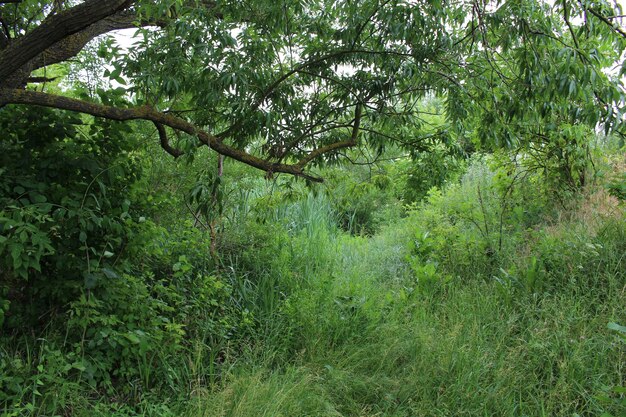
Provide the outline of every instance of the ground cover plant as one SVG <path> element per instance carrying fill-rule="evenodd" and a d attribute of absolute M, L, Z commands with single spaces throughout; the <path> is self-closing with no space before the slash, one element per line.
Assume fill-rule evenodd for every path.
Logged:
<path fill-rule="evenodd" d="M 70 304 L 68 321 L 52 320 L 39 340 L 15 331 L 3 343 L 3 402 L 5 415 L 72 413 L 79 415 L 361 415 L 620 415 L 624 347 L 607 324 L 624 323 L 624 260 L 626 230 L 622 203 L 601 186 L 589 187 L 565 208 L 547 206 L 520 211 L 535 188 L 522 183 L 507 203 L 507 212 L 503 217 L 498 172 L 490 158 L 475 157 L 463 177 L 442 190 L 433 188 L 426 198 L 372 236 L 342 231 L 339 214 L 326 194 L 306 192 L 276 204 L 268 204 L 268 187 L 259 188 L 246 222 L 240 220 L 220 237 L 220 268 L 215 270 L 208 249 L 210 233 L 197 231 L 190 222 L 177 235 L 143 221 L 137 236 L 149 233 L 151 243 L 138 250 L 144 263 L 101 289 L 97 287 Z"/>

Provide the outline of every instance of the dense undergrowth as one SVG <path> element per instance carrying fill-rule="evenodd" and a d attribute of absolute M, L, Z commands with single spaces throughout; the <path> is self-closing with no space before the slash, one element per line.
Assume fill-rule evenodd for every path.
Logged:
<path fill-rule="evenodd" d="M 267 263 L 267 280 L 276 275 L 287 261 L 292 277 L 283 275 L 280 282 L 292 283 L 268 328 L 264 328 L 246 353 L 231 365 L 216 389 L 194 396 L 185 413 L 191 415 L 284 416 L 523 415 L 533 416 L 623 414 L 619 398 L 610 388 L 622 385 L 624 349 L 606 325 L 612 321 L 624 322 L 624 255 L 626 248 L 626 225 L 618 202 L 602 191 L 591 190 L 567 210 L 557 209 L 545 218 L 545 202 L 535 200 L 534 208 L 521 194 L 502 217 L 500 200 L 488 191 L 494 186 L 485 164 L 475 164 L 461 182 L 442 191 L 433 190 L 426 201 L 409 211 L 408 216 L 384 228 L 373 238 L 350 236 L 328 227 L 309 228 L 291 237 L 286 247 L 274 249 L 280 261 Z M 310 198 L 300 204 L 310 207 L 320 202 Z M 499 218 L 505 222 L 500 240 Z"/>
<path fill-rule="evenodd" d="M 12 176 L 2 182 L 6 196 L 1 216 L 12 225 L 1 244 L 8 259 L 3 265 L 0 304 L 0 414 L 8 416 L 34 415 L 117 416 L 483 416 L 591 416 L 624 414 L 624 332 L 626 225 L 619 178 L 610 175 L 623 161 L 617 156 L 604 158 L 606 176 L 574 193 L 554 196 L 543 172 L 510 167 L 494 156 L 474 158 L 419 200 L 408 205 L 385 172 L 331 171 L 329 188 L 279 187 L 244 176 L 224 186 L 231 203 L 222 210 L 211 200 L 191 217 L 184 207 L 196 201 L 220 179 L 200 172 L 198 182 L 179 185 L 196 191 L 188 201 L 173 198 L 172 181 L 153 161 L 153 174 L 137 175 L 136 160 L 124 149 L 98 149 L 116 169 L 104 169 L 62 141 L 50 141 L 56 152 L 39 158 L 22 177 Z M 64 152 L 71 162 L 64 183 L 57 152 Z M 112 128 L 107 124 L 93 127 L 97 133 Z M 87 137 L 79 146 L 98 147 Z M 76 196 L 57 202 L 54 194 Z M 49 137 L 67 135 L 66 131 L 51 131 Z M 79 172 L 84 181 L 67 181 Z"/>

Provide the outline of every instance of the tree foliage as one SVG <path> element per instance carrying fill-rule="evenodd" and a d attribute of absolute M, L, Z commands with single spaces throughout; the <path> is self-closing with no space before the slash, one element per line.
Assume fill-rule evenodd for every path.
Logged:
<path fill-rule="evenodd" d="M 0 264 L 4 286 L 12 289 L 12 298 L 18 301 L 14 307 L 25 309 L 27 319 L 39 317 L 44 311 L 56 308 L 84 290 L 96 287 L 99 283 L 116 275 L 112 269 L 132 232 L 130 210 L 129 189 L 139 176 L 140 170 L 137 159 L 128 154 L 137 143 L 127 138 L 130 126 L 102 119 L 89 123 L 74 114 L 49 109 L 20 108 L 12 112 L 0 112 L 0 129 L 6 134 L 0 146 L 1 177 L 0 184 Z M 34 293 L 41 302 L 33 304 L 26 302 Z M 23 323 L 8 323 L 12 326 L 23 326 Z"/>
<path fill-rule="evenodd" d="M 195 1 L 89 0 L 82 2 L 25 0 L 17 2 L 0 2 L 3 29 L 0 34 L 0 105 L 21 104 L 54 107 L 120 121 L 139 119 L 155 123 L 163 149 L 176 157 L 192 150 L 170 140 L 174 132 L 178 142 L 186 137 L 219 153 L 272 174 L 282 172 L 315 180 L 322 180 L 304 170 L 312 164 L 335 160 L 342 149 L 364 146 L 379 150 L 392 144 L 420 152 L 452 136 L 479 141 L 489 146 L 542 146 L 560 135 L 570 139 L 564 126 L 603 126 L 608 132 L 622 129 L 624 89 L 619 80 L 625 69 L 621 66 L 612 72 L 606 70 L 621 60 L 626 43 L 626 33 L 619 25 L 619 7 L 604 0 L 548 3 L 532 0 L 490 1 L 300 1 Z M 42 70 L 74 58 L 90 40 L 117 29 L 137 27 L 137 41 L 127 50 L 113 47 L 101 49 L 101 56 L 110 61 L 108 77 L 127 84 L 127 103 L 115 105 L 46 92 Z M 433 135 L 417 102 L 428 95 L 445 97 L 447 123 Z"/>

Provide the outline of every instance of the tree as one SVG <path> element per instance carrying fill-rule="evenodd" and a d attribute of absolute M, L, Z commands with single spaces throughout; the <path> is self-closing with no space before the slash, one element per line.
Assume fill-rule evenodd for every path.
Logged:
<path fill-rule="evenodd" d="M 426 151 L 431 144 L 454 135 L 497 145 L 536 143 L 548 136 L 543 126 L 602 124 L 609 131 L 620 131 L 623 117 L 624 88 L 619 79 L 625 68 L 612 77 L 604 70 L 620 60 L 626 45 L 626 33 L 619 25 L 620 8 L 605 1 L 559 1 L 552 5 L 538 0 L 484 1 L 411 1 L 389 0 L 342 1 L 322 0 L 266 0 L 214 2 L 210 0 L 105 0 L 66 1 L 0 0 L 0 105 L 17 104 L 52 107 L 118 121 L 143 120 L 154 123 L 163 149 L 176 158 L 196 146 L 207 146 L 220 154 L 268 172 L 286 173 L 317 181 L 322 179 L 304 171 L 309 165 L 336 159 L 340 150 L 365 145 L 379 150 L 390 144 Z M 126 106 L 108 105 L 93 97 L 78 98 L 46 92 L 44 88 L 32 88 L 47 79 L 36 72 L 75 58 L 89 41 L 120 28 L 137 28 L 140 40 L 126 53 L 117 48 L 103 49 L 103 56 L 111 60 L 110 78 L 129 81 Z M 436 95 L 446 98 L 447 128 L 425 135 L 423 113 L 417 105 L 421 98 Z M 172 133 L 198 143 L 187 147 L 170 142 Z"/>

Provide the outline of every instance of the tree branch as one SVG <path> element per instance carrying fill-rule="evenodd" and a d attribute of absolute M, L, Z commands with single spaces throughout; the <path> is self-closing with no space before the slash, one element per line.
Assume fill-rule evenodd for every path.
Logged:
<path fill-rule="evenodd" d="M 411 54 L 398 51 L 382 51 L 355 49 L 340 49 L 320 56 L 314 57 L 297 65 L 274 80 L 260 95 L 252 104 L 247 114 L 248 115 L 257 110 L 272 93 L 285 81 L 295 74 L 302 72 L 308 67 L 337 58 L 345 56 L 362 54 L 363 55 L 384 55 L 408 58 L 412 58 Z M 223 139 L 235 133 L 243 124 L 243 119 L 235 123 L 227 129 L 217 135 L 218 138 Z"/>
<path fill-rule="evenodd" d="M 163 27 L 168 23 L 163 20 L 138 21 L 136 14 L 133 12 L 123 10 L 97 22 L 78 32 L 71 35 L 56 43 L 39 54 L 24 65 L 5 81 L 0 83 L 8 87 L 14 88 L 22 86 L 26 83 L 25 78 L 29 76 L 31 72 L 37 69 L 66 61 L 77 55 L 85 46 L 88 42 L 100 35 L 116 30 L 134 28 L 141 26 L 156 26 Z"/>
<path fill-rule="evenodd" d="M 563 12 L 563 18 L 568 28 L 574 43 L 576 47 L 576 50 L 580 50 L 580 48 L 578 40 L 569 18 L 569 10 L 567 6 L 567 0 L 563 0 L 562 2 Z"/>
<path fill-rule="evenodd" d="M 6 23 L 3 18 L 1 14 L 0 15 L 0 50 L 2 50 L 6 48 L 9 44 L 11 39 L 10 37 L 10 33 Z"/>
<path fill-rule="evenodd" d="M 171 146 L 168 139 L 167 134 L 165 127 L 161 124 L 157 122 L 153 122 L 156 127 L 159 137 L 161 146 L 168 154 L 172 155 L 175 159 L 183 155 L 184 152 Z"/>
<path fill-rule="evenodd" d="M 40 83 L 51 82 L 57 79 L 59 77 L 30 77 L 25 80 L 26 83 Z"/>
<path fill-rule="evenodd" d="M 49 16 L 36 28 L 22 37 L 16 40 L 4 49 L 0 55 L 0 85 L 19 70 L 31 60 L 58 42 L 63 40 L 74 34 L 82 31 L 86 28 L 126 8 L 132 4 L 134 0 L 89 0 L 62 12 Z"/>
<path fill-rule="evenodd" d="M 244 151 L 225 144 L 215 136 L 205 131 L 199 129 L 191 123 L 173 115 L 160 112 L 149 106 L 145 106 L 133 108 L 119 108 L 51 94 L 27 90 L 15 89 L 0 89 L 0 107 L 9 104 L 20 104 L 35 105 L 72 111 L 117 121 L 140 120 L 152 121 L 155 125 L 159 124 L 197 137 L 205 145 L 218 153 L 269 173 L 285 173 L 304 178 L 316 182 L 324 182 L 321 178 L 312 176 L 302 171 L 306 164 L 324 153 L 346 146 L 339 144 L 333 144 L 316 150 L 295 165 L 275 163 L 259 158 Z M 357 130 L 359 116 L 354 126 Z M 356 112 L 360 115 L 360 106 Z"/>
<path fill-rule="evenodd" d="M 315 149 L 299 161 L 295 166 L 301 168 L 313 160 L 322 155 L 336 150 L 354 146 L 357 144 L 357 139 L 359 131 L 362 112 L 362 104 L 360 103 L 355 106 L 355 115 L 352 133 L 350 139 L 343 141 L 334 143 Z"/>
<path fill-rule="evenodd" d="M 126 11 L 122 11 L 99 21 L 51 46 L 36 57 L 32 62 L 32 71 L 45 66 L 63 62 L 77 55 L 89 41 L 100 35 L 116 30 L 134 28 L 140 25 L 144 26 L 149 25 L 162 26 L 166 23 L 160 21 L 150 22 L 137 22 L 137 17 L 134 13 Z"/>
<path fill-rule="evenodd" d="M 623 37 L 626 38 L 626 31 L 619 27 L 619 25 L 610 21 L 609 19 L 605 17 L 593 8 L 586 8 L 586 10 L 590 12 L 600 20 L 604 23 L 609 26 Z"/>

